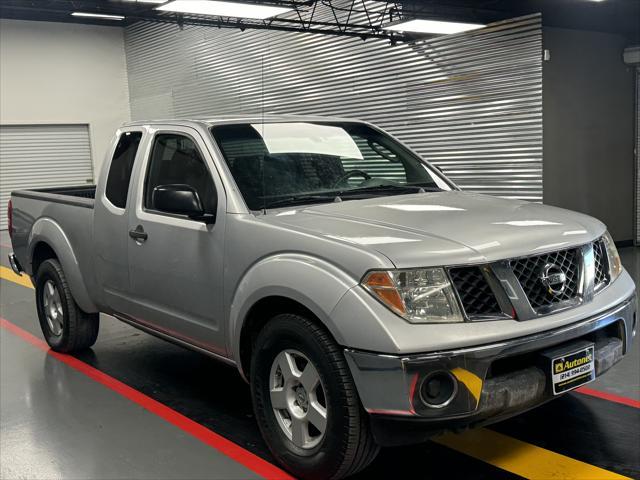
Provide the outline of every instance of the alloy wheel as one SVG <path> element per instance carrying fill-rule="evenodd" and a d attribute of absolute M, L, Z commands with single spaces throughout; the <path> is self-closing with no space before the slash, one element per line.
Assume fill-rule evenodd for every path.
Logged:
<path fill-rule="evenodd" d="M 44 285 L 42 296 L 43 302 L 43 308 L 50 331 L 54 336 L 58 336 L 62 335 L 63 329 L 64 314 L 60 294 L 54 282 L 50 280 L 47 280 Z"/>
<path fill-rule="evenodd" d="M 311 449 L 319 445 L 326 433 L 328 413 L 324 387 L 320 378 L 318 371 L 309 358 L 299 351 L 288 349 L 279 353 L 274 359 L 270 373 L 270 394 L 271 404 L 278 424 L 283 432 L 292 443 L 298 447 L 306 450 Z"/>

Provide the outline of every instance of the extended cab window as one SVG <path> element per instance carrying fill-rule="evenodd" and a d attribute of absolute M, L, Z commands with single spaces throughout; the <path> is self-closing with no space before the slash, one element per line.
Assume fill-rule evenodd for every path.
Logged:
<path fill-rule="evenodd" d="M 115 150 L 108 175 L 105 194 L 109 201 L 115 206 L 121 208 L 125 208 L 131 175 L 132 170 L 135 158 L 142 135 L 142 132 L 126 132 L 121 135 Z"/>
<path fill-rule="evenodd" d="M 157 210 L 153 204 L 153 189 L 162 185 L 174 185 L 178 184 L 191 186 L 197 192 L 205 212 L 209 214 L 215 214 L 215 197 L 216 193 L 213 181 L 203 158 L 194 141 L 186 135 L 172 134 L 159 134 L 155 137 L 145 184 L 144 203 L 145 208 L 152 210 Z"/>

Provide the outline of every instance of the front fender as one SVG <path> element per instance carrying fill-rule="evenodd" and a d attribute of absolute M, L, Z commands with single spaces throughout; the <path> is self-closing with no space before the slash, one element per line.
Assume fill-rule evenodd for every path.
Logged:
<path fill-rule="evenodd" d="M 228 350 L 239 367 L 241 366 L 240 353 L 240 341 L 242 329 L 249 310 L 261 299 L 272 296 L 286 297 L 303 305 L 320 319 L 339 344 L 345 344 L 340 327 L 333 322 L 330 314 L 343 295 L 359 282 L 330 262 L 307 255 L 290 253 L 274 255 L 261 260 L 248 269 L 238 284 L 230 306 L 228 337 Z"/>
<path fill-rule="evenodd" d="M 50 218 L 40 218 L 33 224 L 28 241 L 29 248 L 28 253 L 28 257 L 30 264 L 32 264 L 34 251 L 37 244 L 43 242 L 53 249 L 63 269 L 68 284 L 75 301 L 82 310 L 88 313 L 97 312 L 98 308 L 92 300 L 87 289 L 78 261 L 70 242 L 60 225 Z M 33 277 L 35 275 L 32 265 L 30 265 Z"/>

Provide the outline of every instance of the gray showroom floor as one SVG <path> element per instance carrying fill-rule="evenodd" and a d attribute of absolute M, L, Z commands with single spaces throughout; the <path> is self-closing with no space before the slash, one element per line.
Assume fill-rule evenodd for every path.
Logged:
<path fill-rule="evenodd" d="M 3 332 L 0 336 L 1 362 L 0 378 L 1 460 L 1 478 L 110 478 L 169 479 L 204 478 L 258 478 L 245 468 L 156 416 L 67 366 L 16 337 Z"/>
<path fill-rule="evenodd" d="M 3 323 L 0 332 L 0 479 L 28 478 L 127 479 L 224 479 L 265 477 L 264 470 L 250 469 L 251 461 L 237 461 L 213 447 L 189 430 L 105 384 L 112 380 L 99 380 L 74 366 L 79 364 L 120 383 L 198 425 L 225 438 L 268 462 L 272 460 L 260 437 L 252 415 L 248 389 L 234 370 L 203 356 L 164 342 L 103 316 L 99 340 L 93 349 L 64 361 L 43 349 L 41 340 L 33 299 L 33 290 L 17 283 L 6 268 L 9 240 L 5 231 L 0 234 L 2 277 L 0 284 L 0 317 Z M 495 439 L 496 434 L 507 440 L 500 450 L 483 456 L 463 446 L 464 441 L 433 442 L 408 448 L 385 450 L 360 478 L 405 478 L 426 464 L 434 466 L 420 478 L 469 478 L 488 479 L 535 478 L 532 463 L 541 460 L 556 462 L 567 478 L 584 478 L 585 467 L 597 472 L 592 478 L 640 477 L 640 408 L 640 349 L 637 337 L 628 356 L 605 376 L 590 384 L 588 388 L 627 399 L 625 404 L 575 392 L 518 417 L 479 431 L 480 438 Z M 621 249 L 624 264 L 638 282 L 640 278 L 640 248 Z"/>
<path fill-rule="evenodd" d="M 632 398 L 636 400 L 640 400 L 640 335 L 636 335 L 634 339 L 634 343 L 628 355 L 624 358 L 622 362 L 602 377 L 590 384 L 590 388 L 600 389 L 615 394 L 621 395 Z M 625 267 L 630 273 L 638 286 L 640 283 L 640 247 L 620 248 L 620 253 Z"/>

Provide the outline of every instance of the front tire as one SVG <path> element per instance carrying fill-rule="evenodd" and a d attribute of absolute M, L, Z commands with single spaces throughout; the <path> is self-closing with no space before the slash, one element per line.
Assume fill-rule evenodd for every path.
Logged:
<path fill-rule="evenodd" d="M 280 314 L 273 318 L 260 332 L 253 349 L 251 364 L 250 380 L 255 414 L 263 436 L 273 455 L 284 467 L 298 477 L 306 479 L 339 479 L 362 470 L 375 458 L 379 449 L 372 436 L 367 415 L 363 410 L 342 351 L 327 332 L 305 317 L 293 314 Z"/>
<path fill-rule="evenodd" d="M 97 338 L 99 329 L 99 313 L 87 313 L 81 310 L 76 303 L 71 293 L 61 266 L 56 259 L 47 259 L 39 267 L 35 277 L 36 304 L 40 325 L 47 344 L 54 350 L 63 353 L 68 353 L 88 348 L 94 344 Z"/>

